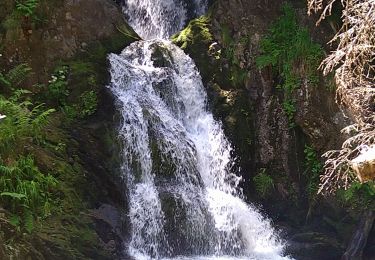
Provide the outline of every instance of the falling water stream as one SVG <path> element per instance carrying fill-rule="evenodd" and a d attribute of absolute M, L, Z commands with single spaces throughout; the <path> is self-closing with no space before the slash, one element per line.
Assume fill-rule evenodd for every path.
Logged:
<path fill-rule="evenodd" d="M 109 88 L 116 98 L 117 108 L 122 116 L 122 120 L 119 134 L 123 143 L 123 174 L 127 184 L 129 203 L 129 217 L 131 224 L 131 238 L 127 245 L 128 254 L 137 260 L 146 259 L 214 260 L 219 259 L 290 259 L 282 256 L 284 245 L 279 239 L 269 220 L 263 217 L 256 208 L 245 203 L 239 187 L 240 178 L 231 171 L 234 161 L 231 157 L 231 146 L 224 134 L 221 125 L 207 109 L 207 96 L 199 73 L 192 59 L 180 49 L 165 39 L 182 28 L 188 18 L 202 14 L 205 10 L 207 3 L 203 0 L 188 1 L 166 0 L 127 0 L 124 4 L 124 12 L 133 28 L 143 37 L 150 40 L 134 42 L 119 55 L 109 54 L 111 81 Z"/>

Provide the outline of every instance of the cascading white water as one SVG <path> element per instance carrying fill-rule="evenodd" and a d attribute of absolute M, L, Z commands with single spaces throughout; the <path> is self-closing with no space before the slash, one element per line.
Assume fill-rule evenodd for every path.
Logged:
<path fill-rule="evenodd" d="M 138 34 L 144 39 L 162 38 L 163 39 L 167 38 L 174 33 L 182 29 L 186 22 L 189 16 L 198 16 L 204 14 L 207 4 L 207 0 L 125 0 L 123 10 L 127 17 L 129 23 Z"/>
<path fill-rule="evenodd" d="M 109 87 L 116 98 L 118 107 L 123 119 L 118 133 L 123 141 L 123 173 L 127 183 L 129 202 L 129 218 L 131 222 L 131 239 L 128 245 L 128 252 L 136 259 L 195 259 L 199 260 L 226 259 L 290 259 L 282 256 L 283 247 L 269 221 L 263 217 L 254 207 L 245 203 L 238 187 L 240 178 L 230 171 L 234 163 L 231 157 L 231 146 L 224 134 L 220 123 L 214 120 L 213 116 L 207 109 L 206 93 L 200 76 L 193 61 L 182 50 L 165 40 L 147 40 L 133 43 L 119 55 L 111 54 L 109 58 L 110 62 L 111 83 Z M 149 6 L 157 9 L 162 7 L 161 1 L 138 1 L 140 7 Z M 174 32 L 169 28 L 157 35 L 169 35 Z M 140 25 L 143 34 L 147 35 L 149 27 Z M 160 16 L 154 21 L 162 21 Z M 129 4 L 137 1 L 127 0 Z"/>

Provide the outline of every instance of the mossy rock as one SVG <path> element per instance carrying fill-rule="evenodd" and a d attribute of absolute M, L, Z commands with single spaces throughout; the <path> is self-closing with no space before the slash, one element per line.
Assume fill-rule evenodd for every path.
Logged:
<path fill-rule="evenodd" d="M 206 15 L 191 21 L 186 28 L 176 35 L 172 36 L 172 42 L 178 46 L 191 56 L 195 62 L 200 71 L 200 73 L 204 81 L 207 82 L 210 78 L 211 72 L 212 70 L 208 53 L 209 47 L 214 41 L 213 35 L 211 32 L 211 23 L 210 14 Z"/>

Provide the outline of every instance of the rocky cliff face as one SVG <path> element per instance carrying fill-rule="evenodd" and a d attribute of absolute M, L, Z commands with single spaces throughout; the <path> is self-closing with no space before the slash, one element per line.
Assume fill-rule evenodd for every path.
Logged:
<path fill-rule="evenodd" d="M 173 38 L 175 42 L 191 55 L 196 62 L 206 84 L 211 106 L 216 116 L 222 120 L 226 132 L 233 144 L 240 167 L 239 171 L 245 180 L 243 184 L 244 190 L 251 202 L 261 202 L 265 211 L 285 230 L 290 242 L 289 252 L 298 259 L 340 259 L 344 252 L 359 218 L 340 206 L 335 198 L 309 197 L 309 181 L 306 175 L 306 145 L 320 155 L 326 151 L 339 147 L 346 136 L 339 133 L 341 129 L 350 124 L 350 120 L 345 116 L 335 102 L 335 95 L 333 90 L 329 88 L 329 80 L 321 78 L 317 86 L 304 81 L 292 94 L 295 104 L 295 113 L 293 117 L 293 128 L 283 105 L 285 94 L 277 86 L 280 81 L 280 75 L 275 74 L 270 67 L 259 69 L 256 65 L 256 59 L 260 54 L 260 42 L 270 26 L 281 14 L 281 3 L 270 1 L 243 1 L 217 0 L 206 17 L 192 22 L 187 28 Z M 293 4 L 300 24 L 310 28 L 313 41 L 325 44 L 333 32 L 329 25 L 325 24 L 317 29 L 314 24 L 314 18 L 307 18 L 304 3 L 294 0 Z M 269 176 L 272 182 L 268 192 L 263 195 L 257 188 L 256 175 Z"/>

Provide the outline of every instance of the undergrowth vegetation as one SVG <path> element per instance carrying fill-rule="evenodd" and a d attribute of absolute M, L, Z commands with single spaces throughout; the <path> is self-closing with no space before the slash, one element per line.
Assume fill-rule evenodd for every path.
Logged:
<path fill-rule="evenodd" d="M 11 9 L 1 23 L 1 25 L 5 30 L 15 34 L 18 30 L 22 29 L 27 36 L 29 30 L 32 30 L 33 27 L 40 23 L 43 23 L 43 19 L 41 14 L 39 13 L 39 9 L 42 0 L 17 0 L 11 1 L 9 0 L 7 4 L 11 6 Z"/>
<path fill-rule="evenodd" d="M 52 175 L 41 173 L 34 161 L 31 155 L 18 157 L 14 162 L 5 163 L 0 161 L 0 190 L 2 191 L 0 194 L 0 200 L 3 207 L 9 210 L 12 214 L 10 221 L 19 231 L 24 227 L 27 232 L 32 232 L 34 228 L 34 220 L 39 219 L 43 219 L 51 214 L 53 201 L 53 192 L 58 182 Z"/>
<path fill-rule="evenodd" d="M 355 210 L 371 209 L 374 210 L 375 208 L 375 181 L 370 181 L 365 183 L 355 182 L 346 190 L 342 189 L 338 190 L 336 195 L 339 200 L 343 203 L 343 205 L 347 206 Z"/>
<path fill-rule="evenodd" d="M 317 44 L 312 42 L 308 29 L 300 25 L 294 10 L 288 3 L 283 6 L 283 14 L 271 27 L 267 36 L 264 37 L 261 42 L 261 50 L 262 54 L 258 57 L 256 61 L 258 68 L 262 69 L 266 67 L 271 66 L 278 82 L 277 88 L 283 90 L 284 95 L 283 108 L 289 120 L 291 127 L 295 125 L 293 121 L 296 110 L 295 101 L 293 97 L 293 92 L 303 84 L 317 84 L 319 80 L 317 69 L 321 60 L 323 55 L 322 48 Z"/>
<path fill-rule="evenodd" d="M 55 70 L 51 77 L 45 90 L 45 99 L 52 103 L 56 107 L 60 109 L 69 119 L 73 120 L 79 118 L 84 118 L 92 115 L 96 112 L 98 101 L 96 90 L 86 90 L 78 94 L 78 97 L 72 99 L 72 94 L 74 90 L 69 86 L 68 78 L 85 78 L 79 83 L 84 86 L 78 86 L 79 90 L 88 88 L 95 89 L 97 86 L 96 72 L 90 63 L 80 62 L 71 62 L 71 63 L 59 66 Z"/>
<path fill-rule="evenodd" d="M 17 66 L 4 75 L 0 73 L 0 85 L 4 93 L 8 93 L 8 95 L 0 95 L 0 113 L 6 117 L 0 120 L 0 202 L 2 206 L 12 214 L 10 221 L 14 225 L 20 230 L 23 228 L 30 232 L 34 229 L 34 220 L 47 216 L 51 211 L 51 204 L 53 193 L 53 189 L 58 181 L 50 174 L 40 172 L 34 161 L 32 156 L 27 149 L 44 141 L 44 130 L 48 125 L 50 116 L 56 110 L 45 108 L 44 103 L 32 103 L 30 98 L 31 92 L 20 88 L 15 88 L 21 84 L 27 77 L 31 73 L 31 69 L 25 64 Z"/>

